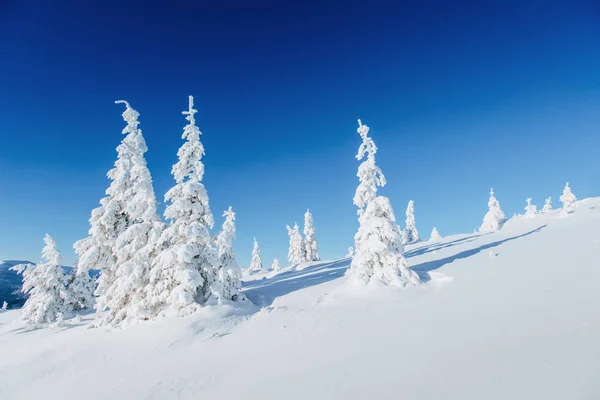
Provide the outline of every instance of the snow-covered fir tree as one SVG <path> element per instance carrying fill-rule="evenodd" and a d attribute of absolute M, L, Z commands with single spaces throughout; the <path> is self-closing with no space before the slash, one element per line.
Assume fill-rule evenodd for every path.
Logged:
<path fill-rule="evenodd" d="M 430 237 L 430 241 L 438 241 L 442 239 L 442 236 L 441 236 L 436 228 L 437 227 L 433 227 Z"/>
<path fill-rule="evenodd" d="M 68 281 L 68 288 L 71 300 L 71 308 L 74 310 L 81 310 L 94 308 L 95 302 L 94 292 L 96 287 L 94 279 L 90 276 L 90 272 L 78 267 L 78 262 L 74 268 L 73 272 Z"/>
<path fill-rule="evenodd" d="M 490 197 L 488 202 L 488 206 L 489 210 L 484 217 L 483 222 L 479 230 L 481 232 L 491 232 L 496 231 L 500 229 L 504 223 L 506 219 L 504 214 L 500 207 L 500 204 L 494 196 L 494 192 L 492 188 L 490 192 Z"/>
<path fill-rule="evenodd" d="M 8 303 L 5 301 L 3 301 L 2 307 L 2 311 L 7 311 L 8 307 Z"/>
<path fill-rule="evenodd" d="M 403 236 L 403 240 L 405 244 L 410 244 L 415 243 L 419 241 L 419 235 L 416 227 L 414 213 L 414 201 L 410 200 L 407 207 L 406 214 L 405 228 Z"/>
<path fill-rule="evenodd" d="M 572 192 L 568 182 L 567 182 L 563 191 L 563 193 L 560 197 L 560 201 L 562 202 L 562 211 L 564 212 L 568 212 L 572 211 L 575 207 L 576 197 Z"/>
<path fill-rule="evenodd" d="M 262 264 L 262 260 L 260 254 L 260 249 L 257 241 L 255 237 L 253 247 L 251 262 L 249 269 L 249 272 L 252 273 L 258 272 L 262 270 L 263 266 Z"/>
<path fill-rule="evenodd" d="M 403 250 L 401 231 L 396 222 L 394 213 L 388 197 L 377 196 L 378 187 L 384 186 L 386 182 L 381 169 L 376 165 L 375 158 L 377 148 L 373 140 L 368 136 L 369 128 L 358 120 L 359 126 L 357 131 L 362 139 L 356 158 L 361 161 L 366 157 L 359 167 L 357 175 L 360 182 L 354 197 L 354 204 L 358 207 L 359 221 L 359 229 L 355 236 L 355 252 L 349 271 L 350 281 L 365 284 L 372 282 L 382 284 L 389 284 L 401 287 L 408 285 L 417 285 L 421 282 L 419 276 L 408 267 Z"/>
<path fill-rule="evenodd" d="M 241 270 L 237 262 L 233 249 L 233 241 L 236 237 L 235 214 L 230 206 L 223 214 L 225 218 L 221 232 L 216 236 L 215 243 L 219 253 L 220 265 L 218 274 L 220 285 L 220 295 L 222 300 L 230 300 L 234 301 L 246 299 L 240 292 L 241 288 Z"/>
<path fill-rule="evenodd" d="M 289 237 L 289 241 L 288 260 L 292 266 L 299 264 L 305 260 L 305 248 L 303 245 L 303 240 L 297 224 L 295 224 L 293 228 L 286 226 L 288 233 Z"/>
<path fill-rule="evenodd" d="M 118 150 L 122 161 L 126 161 L 122 169 L 125 174 L 116 178 L 124 180 L 123 192 L 118 194 L 122 201 L 123 208 L 127 218 L 127 227 L 118 234 L 112 252 L 114 259 L 112 270 L 113 276 L 111 282 L 105 282 L 99 297 L 97 310 L 108 310 L 97 318 L 96 325 L 128 325 L 150 317 L 145 289 L 149 281 L 149 273 L 152 261 L 156 255 L 156 243 L 164 227 L 156 212 L 156 200 L 151 177 L 144 155 L 148 150 L 138 122 L 139 113 L 131 107 L 129 103 L 122 99 L 114 103 L 126 105 L 122 115 L 126 125 L 122 132 L 126 136 Z M 78 266 L 77 275 L 84 279 L 90 271 Z"/>
<path fill-rule="evenodd" d="M 304 261 L 319 261 L 318 248 L 318 243 L 316 237 L 313 219 L 313 217 L 309 210 L 307 210 L 304 216 Z"/>
<path fill-rule="evenodd" d="M 541 211 L 541 213 L 546 215 L 551 214 L 552 214 L 553 211 L 552 206 L 552 202 L 551 204 L 552 199 L 553 198 L 549 197 L 545 200 L 545 203 Z"/>
<path fill-rule="evenodd" d="M 281 267 L 280 266 L 279 260 L 276 258 L 274 258 L 274 259 L 271 266 L 272 271 L 276 272 L 280 271 Z"/>
<path fill-rule="evenodd" d="M 176 315 L 183 316 L 194 312 L 213 294 L 214 284 L 218 283 L 219 255 L 208 229 L 214 226 L 214 220 L 210 209 L 207 191 L 202 183 L 204 168 L 201 158 L 205 153 L 200 138 L 201 132 L 196 125 L 194 116 L 197 111 L 193 107 L 193 97 L 189 96 L 189 110 L 183 112 L 188 123 L 184 128 L 182 137 L 185 141 L 178 151 L 178 161 L 171 170 L 176 183 L 165 195 L 166 208 L 164 215 L 170 222 L 158 239 L 158 253 L 152 263 L 149 282 L 146 290 L 152 315 Z"/>
<path fill-rule="evenodd" d="M 522 216 L 527 219 L 535 218 L 537 214 L 537 209 L 536 205 L 531 204 L 532 198 L 527 198 L 526 201 L 527 201 L 527 205 L 525 208 L 525 214 Z"/>
<path fill-rule="evenodd" d="M 22 292 L 29 296 L 22 309 L 20 318 L 30 324 L 36 325 L 52 323 L 71 311 L 69 307 L 71 301 L 67 287 L 67 277 L 60 264 L 60 254 L 56 247 L 56 242 L 48 233 L 44 239 L 45 245 L 43 249 L 41 262 L 36 265 L 21 264 L 10 268 L 23 275 L 23 281 Z"/>

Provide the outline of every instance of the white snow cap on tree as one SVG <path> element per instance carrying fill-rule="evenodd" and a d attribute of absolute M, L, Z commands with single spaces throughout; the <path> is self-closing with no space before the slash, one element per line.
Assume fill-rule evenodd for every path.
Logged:
<path fill-rule="evenodd" d="M 504 214 L 500 207 L 500 204 L 494 196 L 494 192 L 492 188 L 490 192 L 490 197 L 488 203 L 489 210 L 484 217 L 483 222 L 479 230 L 481 232 L 491 232 L 496 231 L 500 229 L 504 223 L 506 219 Z"/>
<path fill-rule="evenodd" d="M 419 237 L 415 222 L 414 211 L 414 201 L 410 200 L 407 207 L 406 214 L 405 228 L 403 238 L 405 244 L 410 244 L 418 242 L 420 240 Z"/>
<path fill-rule="evenodd" d="M 545 201 L 545 203 L 541 211 L 543 215 L 544 214 L 551 214 L 553 210 L 552 211 L 551 197 L 548 197 Z"/>
<path fill-rule="evenodd" d="M 359 209 L 359 229 L 355 236 L 355 252 L 350 268 L 347 272 L 351 281 L 357 282 L 362 285 L 372 282 L 382 284 L 388 284 L 400 287 L 408 285 L 418 285 L 421 281 L 417 274 L 408 268 L 404 255 L 400 229 L 396 223 L 395 217 L 389 198 L 377 196 L 377 187 L 385 185 L 385 179 L 382 172 L 375 162 L 376 145 L 368 135 L 369 128 L 358 120 L 359 126 L 357 131 L 362 139 L 357 156 L 358 160 L 368 157 L 358 168 L 359 185 L 354 198 L 354 203 Z"/>
<path fill-rule="evenodd" d="M 276 272 L 280 271 L 281 267 L 280 266 L 279 260 L 276 258 L 274 258 L 274 259 L 271 266 L 272 271 Z"/>
<path fill-rule="evenodd" d="M 304 253 L 305 249 L 303 245 L 302 235 L 300 234 L 298 225 L 296 223 L 293 228 L 290 228 L 288 224 L 286 227 L 288 231 L 289 239 L 289 243 L 288 260 L 292 266 L 299 264 L 305 260 L 305 256 Z"/>
<path fill-rule="evenodd" d="M 156 211 L 156 199 L 151 176 L 144 155 L 148 150 L 138 122 L 139 113 L 131 107 L 127 101 L 119 100 L 114 103 L 126 105 L 122 117 L 127 124 L 123 131 L 126 136 L 119 148 L 120 161 L 125 161 L 121 172 L 125 174 L 117 178 L 124 180 L 123 192 L 116 193 L 122 202 L 127 219 L 127 226 L 118 234 L 112 252 L 115 261 L 110 271 L 114 274 L 111 282 L 104 281 L 98 300 L 97 310 L 101 311 L 107 309 L 106 313 L 98 317 L 95 325 L 129 325 L 149 317 L 145 288 L 149 281 L 149 273 L 152 261 L 156 255 L 156 244 L 164 225 L 160 221 Z M 84 279 L 89 271 L 78 268 L 77 275 Z M 85 298 L 84 294 L 79 298 Z"/>
<path fill-rule="evenodd" d="M 575 207 L 576 197 L 571 191 L 571 189 L 568 182 L 567 182 L 563 191 L 563 193 L 560 197 L 560 202 L 561 200 L 562 204 L 563 211 L 568 212 L 574 209 Z"/>
<path fill-rule="evenodd" d="M 262 262 L 262 260 L 260 254 L 260 249 L 257 241 L 254 237 L 254 242 L 251 261 L 251 264 L 248 271 L 252 273 L 261 271 L 263 267 Z"/>
<path fill-rule="evenodd" d="M 47 233 L 44 239 L 45 245 L 43 249 L 41 262 L 35 266 L 22 264 L 10 268 L 23 275 L 23 285 L 21 291 L 29 296 L 22 309 L 20 318 L 30 324 L 36 325 L 52 323 L 60 319 L 66 314 L 70 312 L 69 306 L 70 300 L 67 288 L 67 277 L 60 264 L 60 254 L 56 247 L 56 241 Z"/>
<path fill-rule="evenodd" d="M 165 200 L 168 204 L 165 210 L 165 216 L 171 223 L 162 233 L 158 241 L 159 252 L 152 263 L 149 282 L 146 290 L 153 315 L 188 315 L 199 309 L 199 303 L 204 303 L 212 294 L 218 281 L 219 255 L 208 230 L 213 227 L 214 219 L 209 207 L 209 198 L 202 181 L 204 173 L 204 166 L 201 159 L 204 154 L 204 148 L 200 140 L 201 133 L 195 122 L 194 114 L 198 111 L 193 108 L 193 97 L 189 96 L 189 110 L 182 112 L 189 123 L 184 128 L 182 138 L 186 140 L 178 152 L 178 161 L 171 170 L 176 183 L 165 195 Z"/>
<path fill-rule="evenodd" d="M 527 203 L 527 207 L 526 205 L 525 209 L 526 213 L 522 216 L 527 219 L 535 218 L 537 214 L 537 209 L 536 205 L 531 204 L 532 198 L 528 198 L 526 199 Z"/>
<path fill-rule="evenodd" d="M 430 241 L 438 241 L 442 239 L 442 236 L 441 236 L 436 228 L 437 227 L 433 227 L 430 238 Z"/>
<path fill-rule="evenodd" d="M 219 253 L 220 263 L 220 268 L 218 274 L 221 288 L 220 298 L 233 301 L 244 300 L 244 296 L 240 294 L 241 286 L 241 270 L 237 262 L 233 249 L 233 241 L 236 237 L 235 214 L 230 206 L 222 215 L 225 219 L 221 231 L 214 240 Z"/>
<path fill-rule="evenodd" d="M 304 261 L 319 261 L 318 248 L 318 243 L 316 237 L 312 214 L 307 210 L 304 217 L 304 233 L 305 237 L 304 242 Z"/>

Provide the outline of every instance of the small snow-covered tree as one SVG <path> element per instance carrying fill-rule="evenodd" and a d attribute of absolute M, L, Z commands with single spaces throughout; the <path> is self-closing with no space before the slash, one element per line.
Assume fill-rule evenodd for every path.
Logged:
<path fill-rule="evenodd" d="M 349 247 L 348 250 L 348 254 L 347 252 L 346 258 L 352 258 L 354 255 L 354 249 L 353 247 Z"/>
<path fill-rule="evenodd" d="M 10 268 L 23 275 L 23 281 L 22 292 L 29 295 L 22 309 L 20 318 L 30 324 L 36 325 L 53 323 L 61 316 L 70 312 L 69 308 L 70 300 L 67 288 L 67 277 L 60 264 L 60 254 L 56 247 L 56 242 L 48 233 L 44 239 L 45 245 L 43 249 L 41 262 L 34 266 L 22 264 Z"/>
<path fill-rule="evenodd" d="M 319 261 L 318 248 L 318 243 L 316 237 L 312 214 L 308 209 L 304 217 L 304 261 Z"/>
<path fill-rule="evenodd" d="M 5 300 L 2 305 L 2 311 L 7 311 L 8 307 L 8 304 Z"/>
<path fill-rule="evenodd" d="M 220 263 L 220 267 L 218 273 L 221 293 L 219 298 L 235 301 L 245 299 L 240 293 L 241 289 L 241 270 L 237 262 L 233 249 L 233 241 L 236 237 L 235 214 L 230 206 L 223 214 L 225 218 L 221 232 L 216 236 L 215 243 L 219 253 Z"/>
<path fill-rule="evenodd" d="M 479 230 L 481 232 L 491 232 L 496 231 L 500 229 L 504 223 L 506 219 L 504 214 L 500 207 L 500 204 L 494 196 L 494 192 L 492 188 L 490 192 L 490 197 L 488 202 L 488 206 L 489 210 L 484 217 L 483 222 Z"/>
<path fill-rule="evenodd" d="M 531 204 L 532 198 L 528 198 L 526 199 L 527 203 L 527 207 L 526 205 L 525 209 L 526 213 L 522 216 L 527 219 L 535 218 L 537 214 L 537 209 L 536 205 Z"/>
<path fill-rule="evenodd" d="M 70 293 L 71 303 L 72 301 L 71 308 L 74 310 L 92 309 L 95 305 L 95 299 L 94 295 L 95 287 L 95 283 L 90 275 L 89 271 L 86 271 L 79 267 L 78 262 L 74 268 L 73 275 L 69 278 L 68 289 Z"/>
<path fill-rule="evenodd" d="M 262 260 L 260 254 L 260 249 L 257 241 L 255 237 L 254 240 L 253 249 L 252 253 L 251 264 L 249 268 L 249 272 L 253 273 L 261 271 L 263 267 L 262 262 Z"/>
<path fill-rule="evenodd" d="M 545 203 L 541 211 L 542 214 L 547 214 L 545 215 L 552 214 L 553 208 L 552 210 L 551 197 L 548 197 L 545 201 Z"/>
<path fill-rule="evenodd" d="M 276 272 L 280 271 L 281 267 L 280 266 L 279 260 L 276 258 L 274 258 L 274 259 L 271 266 L 272 271 Z"/>
<path fill-rule="evenodd" d="M 377 148 L 373 140 L 368 136 L 369 128 L 358 120 L 359 126 L 357 131 L 362 139 L 356 158 L 361 161 L 367 156 L 358 169 L 359 184 L 354 197 L 354 204 L 358 207 L 359 223 L 359 229 L 355 236 L 355 253 L 350 268 L 347 273 L 352 281 L 364 284 L 375 282 L 382 284 L 389 284 L 401 287 L 408 285 L 418 285 L 421 281 L 417 274 L 408 268 L 403 252 L 402 237 L 400 229 L 396 222 L 394 213 L 389 199 L 382 196 L 377 196 L 377 188 L 385 185 L 385 178 L 380 168 L 376 165 L 375 158 Z"/>
<path fill-rule="evenodd" d="M 572 211 L 575 207 L 576 197 L 572 192 L 568 182 L 567 182 L 562 194 L 560 197 L 560 201 L 562 202 L 562 206 L 563 212 L 567 212 Z"/>
<path fill-rule="evenodd" d="M 441 236 L 436 228 L 437 227 L 433 227 L 430 238 L 430 241 L 438 241 L 442 239 L 442 236 Z"/>
<path fill-rule="evenodd" d="M 182 138 L 186 140 L 178 152 L 178 161 L 171 170 L 176 183 L 165 195 L 165 200 L 168 204 L 164 214 L 170 222 L 158 239 L 158 252 L 152 263 L 149 280 L 146 290 L 152 315 L 176 315 L 183 316 L 195 312 L 212 294 L 220 263 L 218 253 L 208 229 L 213 227 L 214 221 L 209 205 L 208 194 L 203 184 L 204 166 L 200 159 L 205 153 L 200 138 L 201 132 L 196 125 L 194 116 L 197 111 L 193 107 L 193 97 L 189 95 L 189 109 L 183 112 L 188 123 L 184 128 Z"/>
<path fill-rule="evenodd" d="M 288 224 L 286 227 L 288 231 L 289 239 L 289 243 L 288 260 L 291 265 L 295 265 L 299 264 L 305 260 L 303 241 L 302 236 L 299 231 L 299 227 L 296 223 L 293 228 L 290 228 Z"/>
<path fill-rule="evenodd" d="M 410 200 L 407 207 L 406 214 L 405 228 L 403 238 L 405 244 L 410 244 L 418 242 L 420 240 L 419 237 L 415 222 L 414 211 L 414 201 Z"/>

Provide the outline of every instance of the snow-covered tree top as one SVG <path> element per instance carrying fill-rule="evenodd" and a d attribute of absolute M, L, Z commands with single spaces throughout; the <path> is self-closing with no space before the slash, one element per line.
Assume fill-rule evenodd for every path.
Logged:
<path fill-rule="evenodd" d="M 135 109 L 134 110 L 126 100 L 117 100 L 114 104 L 126 104 L 126 110 L 122 114 L 123 118 L 127 123 L 127 125 L 122 131 L 123 134 L 128 134 L 133 132 L 137 130 L 137 125 L 138 126 L 140 122 L 138 120 L 140 114 Z"/>
<path fill-rule="evenodd" d="M 193 96 L 189 96 L 189 101 L 188 110 L 181 113 L 186 116 L 186 120 L 190 123 L 184 127 L 182 138 L 188 141 L 178 150 L 179 162 L 173 166 L 172 172 L 177 183 L 181 183 L 185 181 L 186 177 L 193 182 L 198 182 L 202 181 L 204 172 L 204 166 L 201 160 L 205 153 L 204 147 L 200 141 L 200 137 L 201 133 L 200 129 L 196 126 L 194 114 L 198 112 L 193 107 Z"/>
<path fill-rule="evenodd" d="M 45 234 L 44 240 L 45 246 L 42 251 L 42 262 L 47 263 L 51 265 L 59 265 L 61 257 L 60 253 L 57 249 L 56 242 L 49 234 Z"/>
<path fill-rule="evenodd" d="M 366 156 L 366 160 L 362 162 L 358 169 L 357 175 L 359 178 L 360 183 L 356 190 L 354 198 L 354 203 L 359 209 L 359 215 L 364 207 L 377 196 L 377 187 L 383 187 L 386 183 L 385 177 L 380 169 L 376 164 L 375 159 L 375 155 L 377 151 L 377 147 L 372 139 L 368 136 L 369 128 L 367 125 L 363 125 L 360 119 L 358 121 L 359 127 L 357 131 L 363 140 L 359 148 L 356 158 L 361 161 Z"/>

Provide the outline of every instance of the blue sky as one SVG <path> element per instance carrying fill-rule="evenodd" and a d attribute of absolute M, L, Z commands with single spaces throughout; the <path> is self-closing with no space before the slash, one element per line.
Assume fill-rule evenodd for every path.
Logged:
<path fill-rule="evenodd" d="M 174 182 L 169 169 L 177 160 L 188 94 L 196 96 L 197 116 L 207 154 L 205 182 L 218 226 L 222 211 L 231 205 L 237 213 L 238 235 L 235 247 L 241 266 L 249 262 L 254 235 L 261 245 L 264 263 L 269 265 L 273 257 L 286 260 L 288 241 L 285 224 L 301 223 L 307 207 L 313 211 L 322 258 L 343 257 L 358 226 L 352 199 L 356 184 L 357 118 L 368 124 L 379 149 L 377 159 L 389 182 L 379 193 L 390 197 L 402 226 L 407 200 L 415 199 L 417 228 L 427 238 L 434 224 L 442 235 L 473 231 L 486 212 L 489 189 L 492 185 L 507 216 L 522 211 L 527 196 L 540 206 L 548 195 L 557 201 L 567 179 L 578 197 L 600 196 L 598 155 L 600 143 L 600 6 L 591 1 L 516 1 L 405 2 L 401 5 L 376 2 L 264 2 L 138 2 L 39 1 L 2 2 L 0 13 L 0 258 L 38 259 L 44 233 L 53 234 L 68 263 L 75 261 L 71 243 L 87 235 L 88 219 L 109 183 L 105 175 L 113 164 L 122 129 L 121 108 L 113 100 L 126 99 L 141 113 L 140 121 L 149 149 L 147 156 L 159 201 Z"/>

